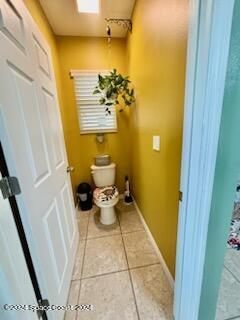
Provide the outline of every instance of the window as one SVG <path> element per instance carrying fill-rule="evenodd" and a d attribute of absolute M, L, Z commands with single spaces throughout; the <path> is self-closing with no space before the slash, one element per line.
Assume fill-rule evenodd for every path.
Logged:
<path fill-rule="evenodd" d="M 80 131 L 81 134 L 93 133 L 110 132 L 117 132 L 116 110 L 115 106 L 108 107 L 111 113 L 106 112 L 106 105 L 99 105 L 100 94 L 93 94 L 94 89 L 97 85 L 99 73 L 103 75 L 107 73 L 107 71 L 71 71 L 71 75 L 74 79 L 75 89 L 75 93 L 78 116 Z"/>

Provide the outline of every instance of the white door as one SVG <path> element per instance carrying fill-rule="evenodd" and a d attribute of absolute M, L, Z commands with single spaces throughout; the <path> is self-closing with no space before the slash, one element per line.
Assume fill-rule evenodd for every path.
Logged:
<path fill-rule="evenodd" d="M 57 304 L 62 305 L 66 303 L 78 238 L 76 219 L 69 175 L 66 170 L 68 165 L 66 155 L 53 70 L 50 51 L 45 41 L 21 0 L 0 0 L 0 136 L 10 173 L 18 178 L 22 191 L 17 200 L 20 211 L 43 298 L 49 300 L 50 304 Z M 49 319 L 61 320 L 64 312 L 48 312 Z"/>
<path fill-rule="evenodd" d="M 10 205 L 8 200 L 4 200 L 0 191 L 0 266 L 0 308 L 1 320 L 38 320 L 37 314 L 30 311 L 21 311 L 11 310 L 11 305 L 37 305 L 37 303 L 31 281 L 26 264 L 21 245 L 18 235 Z M 0 180 L 2 177 L 0 172 L 0 174 Z"/>

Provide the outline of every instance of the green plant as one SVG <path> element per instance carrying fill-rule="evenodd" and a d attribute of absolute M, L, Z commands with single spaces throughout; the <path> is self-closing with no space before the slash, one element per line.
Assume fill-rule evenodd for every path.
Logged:
<path fill-rule="evenodd" d="M 114 69 L 107 75 L 98 75 L 98 84 L 94 90 L 93 94 L 101 94 L 101 97 L 99 101 L 100 105 L 106 105 L 106 110 L 110 115 L 111 111 L 107 108 L 113 105 L 122 105 L 122 101 L 126 106 L 130 106 L 135 100 L 134 93 L 134 89 L 129 87 L 131 82 L 128 77 L 124 77 Z M 123 111 L 122 106 L 119 111 Z"/>

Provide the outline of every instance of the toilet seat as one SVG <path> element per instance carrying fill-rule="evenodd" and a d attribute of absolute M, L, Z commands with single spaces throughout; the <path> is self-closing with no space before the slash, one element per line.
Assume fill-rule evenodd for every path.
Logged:
<path fill-rule="evenodd" d="M 117 186 L 107 186 L 109 187 L 105 187 L 97 188 L 95 189 L 93 195 L 94 203 L 99 207 L 101 211 L 100 216 L 100 222 L 104 225 L 110 225 L 116 222 L 116 216 L 114 208 L 114 206 L 118 203 L 119 199 L 119 193 L 116 187 Z"/>
<path fill-rule="evenodd" d="M 110 204 L 111 202 L 115 202 L 115 201 L 118 197 L 119 193 L 117 187 L 115 186 L 109 186 L 105 187 L 97 188 L 94 190 L 93 196 L 95 201 L 100 204 Z"/>

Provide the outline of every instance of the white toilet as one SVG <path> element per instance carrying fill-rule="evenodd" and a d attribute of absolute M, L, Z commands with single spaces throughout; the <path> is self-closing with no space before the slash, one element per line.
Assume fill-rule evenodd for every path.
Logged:
<path fill-rule="evenodd" d="M 114 184 L 115 180 L 116 166 L 113 162 L 109 165 L 101 166 L 92 165 L 91 167 L 93 179 L 96 186 L 93 195 L 94 202 L 100 209 L 100 222 L 105 225 L 109 225 L 113 224 L 116 220 L 116 216 L 114 206 L 118 203 L 119 199 L 119 194 L 117 189 Z"/>

